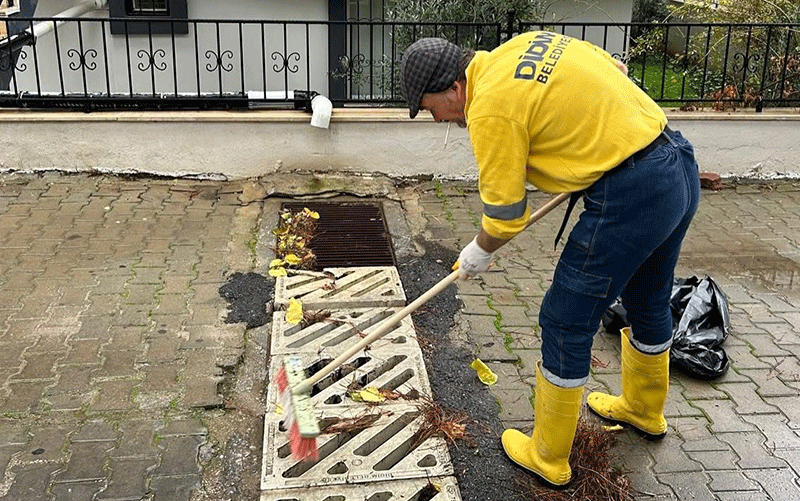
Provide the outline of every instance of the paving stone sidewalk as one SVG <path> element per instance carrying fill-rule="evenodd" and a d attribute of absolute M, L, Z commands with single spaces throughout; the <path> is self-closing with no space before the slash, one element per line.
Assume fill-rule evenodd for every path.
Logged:
<path fill-rule="evenodd" d="M 224 324 L 225 304 L 218 291 L 230 271 L 250 271 L 255 257 L 249 247 L 262 208 L 241 203 L 242 185 L 178 180 L 76 175 L 5 175 L 0 176 L 0 417 L 0 500 L 186 500 L 202 482 L 201 458 L 214 453 L 215 444 L 209 442 L 209 419 L 224 404 L 220 389 L 239 362 L 244 350 L 244 324 Z"/>
<path fill-rule="evenodd" d="M 270 244 L 261 232 L 278 207 L 263 183 L 46 173 L 0 175 L 0 500 L 164 500 L 257 499 L 258 476 L 241 478 L 241 471 L 258 470 L 268 329 L 224 322 L 228 306 L 218 291 L 234 274 L 263 270 L 263 249 Z M 673 373 L 667 411 L 671 431 L 665 440 L 650 444 L 625 431 L 616 450 L 642 500 L 800 500 L 800 273 L 800 190 L 792 182 L 703 192 L 700 209 L 685 244 L 676 276 L 711 275 L 729 296 L 733 332 L 724 346 L 733 363 L 726 376 L 709 383 Z M 552 241 L 564 210 L 557 210 L 500 250 L 497 268 L 478 279 L 458 284 L 463 307 L 455 330 L 501 377 L 492 390 L 507 425 L 525 427 L 532 423 L 533 366 L 538 357 L 538 308 L 558 257 Z M 474 236 L 481 208 L 473 186 L 456 183 L 405 183 L 403 205 L 406 221 L 421 220 L 421 227 L 396 226 L 395 242 L 424 237 L 458 249 Z M 590 389 L 619 390 L 619 340 L 602 332 L 596 337 Z M 529 203 L 540 206 L 549 196 L 533 191 Z"/>

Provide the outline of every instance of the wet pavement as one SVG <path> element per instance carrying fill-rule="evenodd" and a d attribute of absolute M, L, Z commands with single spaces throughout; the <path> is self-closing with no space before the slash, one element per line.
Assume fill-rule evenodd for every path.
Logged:
<path fill-rule="evenodd" d="M 42 174 L 0 174 L 0 500 L 258 500 L 269 334 L 271 282 L 263 279 L 272 255 L 270 229 L 275 225 L 281 201 L 294 197 L 371 197 L 382 201 L 399 260 L 420 257 L 426 240 L 455 252 L 475 235 L 481 208 L 473 184 L 355 177 L 299 175 L 230 182 L 203 180 L 50 173 Z M 614 452 L 628 472 L 639 499 L 800 500 L 800 260 L 800 188 L 796 182 L 777 182 L 763 185 L 740 185 L 715 192 L 703 190 L 700 208 L 685 242 L 676 277 L 712 275 L 729 299 L 732 331 L 724 346 L 733 365 L 717 381 L 700 381 L 674 371 L 666 412 L 671 431 L 663 441 L 652 443 L 623 431 Z M 497 402 L 498 417 L 506 426 L 531 427 L 534 365 L 538 357 L 538 308 L 558 257 L 552 243 L 564 209 L 558 209 L 499 250 L 496 268 L 475 280 L 459 283 L 457 293 L 462 305 L 447 336 L 489 364 L 501 378 L 485 391 Z M 586 390 L 619 391 L 619 339 L 601 331 L 595 339 L 593 372 Z M 267 302 L 265 308 L 229 302 L 255 296 Z M 532 191 L 530 205 L 542 205 L 550 196 Z M 467 488 L 463 499 L 476 499 Z"/>

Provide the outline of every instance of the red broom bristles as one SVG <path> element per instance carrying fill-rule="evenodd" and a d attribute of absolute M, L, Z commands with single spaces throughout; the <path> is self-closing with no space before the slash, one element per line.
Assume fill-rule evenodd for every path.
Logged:
<path fill-rule="evenodd" d="M 316 438 L 307 438 L 301 436 L 296 422 L 294 422 L 289 430 L 289 440 L 293 458 L 303 461 L 308 460 L 319 461 L 319 455 L 316 442 Z"/>
<path fill-rule="evenodd" d="M 289 441 L 292 458 L 299 460 L 312 460 L 317 461 L 319 457 L 316 441 L 314 437 L 309 438 L 301 436 L 296 419 L 294 407 L 292 403 L 292 394 L 289 386 L 285 368 L 281 367 L 276 375 L 276 382 L 280 397 L 280 401 L 283 411 L 284 416 L 283 421 L 284 426 L 288 431 Z"/>

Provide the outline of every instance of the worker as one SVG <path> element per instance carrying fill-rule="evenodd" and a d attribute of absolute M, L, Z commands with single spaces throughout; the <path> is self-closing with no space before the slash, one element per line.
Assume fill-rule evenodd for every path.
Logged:
<path fill-rule="evenodd" d="M 590 367 L 592 342 L 604 312 L 619 295 L 631 326 L 621 337 L 621 396 L 595 392 L 586 397 L 589 407 L 601 417 L 630 426 L 651 440 L 663 437 L 668 427 L 662 411 L 667 397 L 672 323 L 669 303 L 674 271 L 680 247 L 699 202 L 699 175 L 692 145 L 679 132 L 669 129 L 664 111 L 627 77 L 627 66 L 597 46 L 562 34 L 538 31 L 520 34 L 491 51 L 465 50 L 441 38 L 420 38 L 405 50 L 401 64 L 401 89 L 413 119 L 421 109 L 430 112 L 435 122 L 452 122 L 467 128 L 478 170 L 478 186 L 483 208 L 480 232 L 459 254 L 459 278 L 467 279 L 487 270 L 497 250 L 525 227 L 529 216 L 526 181 L 548 193 L 571 193 L 570 205 L 583 197 L 583 211 L 568 236 L 539 312 L 542 358 L 537 364 L 534 409 L 535 422 L 531 437 L 511 428 L 502 434 L 502 445 L 509 458 L 552 488 L 565 487 L 571 479 L 569 459 Z"/>

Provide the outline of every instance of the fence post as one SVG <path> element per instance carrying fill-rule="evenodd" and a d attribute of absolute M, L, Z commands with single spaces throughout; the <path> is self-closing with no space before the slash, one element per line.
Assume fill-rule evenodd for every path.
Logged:
<path fill-rule="evenodd" d="M 505 39 L 506 41 L 510 39 L 514 36 L 515 29 L 514 28 L 516 13 L 513 9 L 507 12 Z"/>
<path fill-rule="evenodd" d="M 333 101 L 345 100 L 349 97 L 347 93 L 347 81 L 343 78 L 336 78 L 335 75 L 340 69 L 340 57 L 347 55 L 347 25 L 340 23 L 328 23 L 328 97 Z M 345 21 L 347 17 L 346 6 L 346 2 L 330 2 L 329 7 L 329 21 Z"/>

